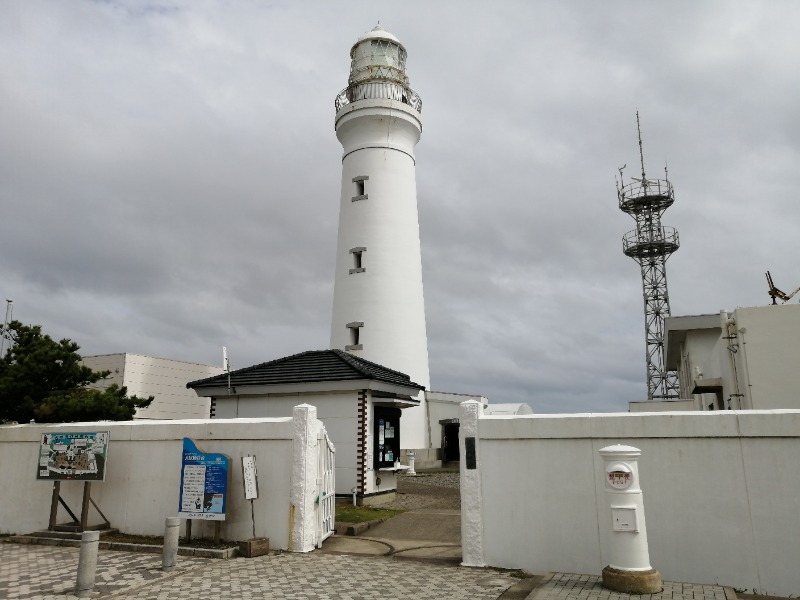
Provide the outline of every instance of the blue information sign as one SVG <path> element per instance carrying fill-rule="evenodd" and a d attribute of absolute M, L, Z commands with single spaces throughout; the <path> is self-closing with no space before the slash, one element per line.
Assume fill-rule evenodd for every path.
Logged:
<path fill-rule="evenodd" d="M 225 520 L 227 500 L 228 479 L 230 460 L 226 455 L 217 453 L 206 453 L 200 450 L 192 439 L 184 437 L 183 448 L 179 510 L 179 516 L 186 519 Z"/>

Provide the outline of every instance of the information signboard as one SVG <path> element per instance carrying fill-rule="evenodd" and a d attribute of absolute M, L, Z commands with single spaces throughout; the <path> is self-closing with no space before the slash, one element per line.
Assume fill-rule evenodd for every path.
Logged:
<path fill-rule="evenodd" d="M 189 438 L 184 438 L 183 445 L 180 498 L 179 503 L 179 516 L 188 519 L 217 520 L 225 520 L 226 512 L 230 458 L 223 454 L 215 453 L 206 453 L 199 449 L 193 440 Z"/>
<path fill-rule="evenodd" d="M 42 433 L 37 470 L 37 479 L 58 481 L 65 480 L 92 481 L 104 481 L 109 437 L 109 432 L 68 432 Z"/>
<path fill-rule="evenodd" d="M 256 456 L 249 455 L 242 457 L 242 463 L 244 490 L 246 500 L 258 499 L 258 486 L 256 462 Z"/>
<path fill-rule="evenodd" d="M 400 423 L 401 409 L 394 407 L 375 406 L 373 410 L 375 427 L 374 434 L 375 439 L 373 465 L 376 469 L 393 467 L 399 461 L 400 447 Z"/>

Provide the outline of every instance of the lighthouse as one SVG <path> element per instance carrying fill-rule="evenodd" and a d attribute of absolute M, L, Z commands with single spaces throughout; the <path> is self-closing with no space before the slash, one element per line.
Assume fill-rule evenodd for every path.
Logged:
<path fill-rule="evenodd" d="M 429 374 L 416 187 L 414 150 L 422 132 L 421 99 L 410 87 L 406 71 L 406 49 L 396 37 L 378 25 L 358 39 L 350 51 L 351 63 L 348 85 L 335 99 L 335 132 L 343 148 L 337 252 L 330 348 L 340 349 L 410 376 L 412 381 L 429 389 Z M 426 417 L 424 392 L 419 392 L 419 405 L 402 411 L 400 446 L 405 449 L 428 448 L 430 440 Z"/>

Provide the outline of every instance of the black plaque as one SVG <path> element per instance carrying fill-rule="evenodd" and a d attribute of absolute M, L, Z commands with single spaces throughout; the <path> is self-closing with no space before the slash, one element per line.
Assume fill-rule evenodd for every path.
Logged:
<path fill-rule="evenodd" d="M 465 437 L 466 469 L 471 470 L 476 469 L 476 456 L 475 437 Z"/>

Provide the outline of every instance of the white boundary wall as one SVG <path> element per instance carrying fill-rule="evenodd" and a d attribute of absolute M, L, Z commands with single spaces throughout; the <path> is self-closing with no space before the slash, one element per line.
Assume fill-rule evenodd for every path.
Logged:
<path fill-rule="evenodd" d="M 294 406 L 293 417 L 278 418 L 105 422 L 0 426 L 0 533 L 27 533 L 48 528 L 53 482 L 35 480 L 42 432 L 110 431 L 110 438 L 105 482 L 92 482 L 92 497 L 114 527 L 125 533 L 144 535 L 164 535 L 164 518 L 178 515 L 183 437 L 192 438 L 204 452 L 222 453 L 231 457 L 227 517 L 222 523 L 222 538 L 232 540 L 245 540 L 253 536 L 250 502 L 244 499 L 241 457 L 250 453 L 257 457 L 259 496 L 254 502 L 256 537 L 269 537 L 271 548 L 305 552 L 313 550 L 316 522 L 314 499 L 316 490 L 317 434 L 322 427 L 313 405 Z M 63 481 L 60 493 L 75 514 L 80 514 L 83 482 Z M 194 536 L 210 535 L 214 524 L 194 521 Z M 59 523 L 70 521 L 69 514 L 59 505 Z M 98 523 L 102 518 L 90 507 L 90 523 Z"/>
<path fill-rule="evenodd" d="M 651 562 L 665 580 L 719 584 L 783 597 L 800 593 L 800 410 L 604 414 L 485 416 L 476 402 L 463 403 L 461 415 L 462 531 L 465 564 L 524 569 L 540 575 L 551 571 L 599 574 L 610 560 L 611 514 L 604 497 L 604 481 L 599 448 L 617 443 L 635 446 L 643 451 L 639 463 Z M 466 471 L 463 436 L 476 435 L 477 470 Z"/>

